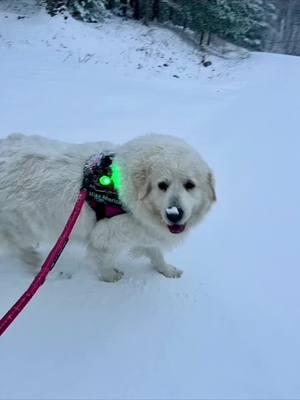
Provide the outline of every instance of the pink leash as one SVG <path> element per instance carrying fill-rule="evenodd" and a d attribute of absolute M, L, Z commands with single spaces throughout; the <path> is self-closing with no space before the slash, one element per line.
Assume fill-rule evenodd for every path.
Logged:
<path fill-rule="evenodd" d="M 40 270 L 27 290 L 3 317 L 0 321 L 0 336 L 2 335 L 31 299 L 44 282 L 48 273 L 52 270 L 61 254 L 69 239 L 69 237 L 78 218 L 87 195 L 87 191 L 84 189 L 80 191 L 78 198 L 71 214 L 60 236 L 44 262 Z"/>

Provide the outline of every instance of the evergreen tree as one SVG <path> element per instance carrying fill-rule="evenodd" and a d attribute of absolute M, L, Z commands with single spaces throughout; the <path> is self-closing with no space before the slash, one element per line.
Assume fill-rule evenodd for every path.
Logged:
<path fill-rule="evenodd" d="M 168 22 L 184 29 L 188 28 L 199 35 L 199 41 L 202 45 L 205 37 L 209 39 L 212 34 L 243 46 L 253 49 L 261 49 L 264 44 L 265 33 L 275 15 L 274 0 L 230 0 L 46 0 L 48 13 L 54 15 L 67 9 L 73 17 L 88 22 L 97 22 L 102 19 L 108 9 L 122 16 L 132 17 L 138 20 L 143 20 L 146 24 L 150 21 Z"/>
<path fill-rule="evenodd" d="M 74 18 L 79 19 L 86 22 L 97 22 L 101 21 L 105 12 L 105 7 L 108 5 L 102 0 L 67 0 L 66 5 L 69 11 Z"/>
<path fill-rule="evenodd" d="M 63 0 L 46 0 L 46 9 L 48 13 L 52 16 L 54 16 L 60 13 L 63 13 L 65 10 L 66 9 L 65 4 Z"/>
<path fill-rule="evenodd" d="M 183 26 L 183 29 L 187 27 L 200 34 L 200 42 L 202 45 L 204 34 L 214 34 L 220 37 L 241 45 L 255 49 L 259 49 L 263 44 L 266 30 L 269 28 L 270 22 L 275 17 L 275 8 L 272 0 L 233 0 L 161 0 L 173 9 L 172 13 L 172 23 Z"/>
<path fill-rule="evenodd" d="M 219 36 L 239 44 L 254 48 L 259 48 L 261 45 L 264 33 L 268 27 L 268 20 L 271 14 L 274 10 L 271 6 L 271 1 L 257 0 L 253 0 L 250 2 L 247 0 L 213 0 L 209 2 L 207 10 L 209 18 L 210 31 Z"/>

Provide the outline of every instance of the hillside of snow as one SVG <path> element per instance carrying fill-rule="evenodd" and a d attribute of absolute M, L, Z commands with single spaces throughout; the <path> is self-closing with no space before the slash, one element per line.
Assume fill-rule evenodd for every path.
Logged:
<path fill-rule="evenodd" d="M 299 158 L 299 126 L 300 58 L 256 53 L 244 60 L 208 58 L 214 63 L 206 69 L 200 64 L 201 54 L 167 30 L 143 26 L 113 18 L 107 23 L 92 26 L 59 17 L 51 19 L 42 12 L 19 20 L 16 14 L 1 10 L 0 17 L 0 138 L 12 132 L 36 134 L 72 142 L 108 140 L 118 143 L 148 132 L 168 133 L 182 137 L 198 149 L 215 171 L 218 202 L 207 217 L 182 246 L 167 255 L 167 260 L 185 271 L 179 280 L 166 279 L 151 269 L 147 262 L 124 260 L 125 278 L 114 284 L 100 283 L 78 247 L 68 246 L 52 275 L 20 316 L 0 339 L 0 399 L 300 399 L 300 319 L 299 264 L 300 189 L 298 184 Z M 2 252 L 0 256 L 0 315 L 4 314 L 31 282 L 32 276 L 26 267 L 13 255 Z M 73 274 L 72 279 L 58 279 L 61 270 Z M 45 243 L 45 256 L 52 245 Z"/>

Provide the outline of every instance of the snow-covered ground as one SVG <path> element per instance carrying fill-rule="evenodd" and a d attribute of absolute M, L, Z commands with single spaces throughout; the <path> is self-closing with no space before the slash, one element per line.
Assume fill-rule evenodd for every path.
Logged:
<path fill-rule="evenodd" d="M 125 278 L 116 284 L 105 284 L 97 280 L 79 250 L 70 246 L 63 255 L 57 270 L 65 269 L 74 274 L 71 280 L 49 279 L 26 309 L 0 340 L 0 399 L 300 399 L 300 320 L 299 263 L 300 190 L 298 185 L 300 164 L 299 151 L 299 128 L 300 58 L 255 53 L 245 61 L 212 59 L 213 65 L 207 69 L 199 65 L 199 53 L 168 31 L 116 20 L 98 27 L 60 18 L 50 19 L 42 13 L 18 21 L 16 15 L 2 12 L 0 16 L 0 138 L 17 131 L 38 134 L 73 142 L 104 140 L 122 142 L 149 131 L 173 134 L 183 137 L 199 150 L 215 170 L 218 202 L 203 224 L 193 232 L 185 244 L 168 255 L 168 261 L 185 270 L 180 280 L 169 280 L 151 270 L 147 263 L 124 260 Z M 0 257 L 0 315 L 4 314 L 28 285 L 32 278 L 24 265 L 12 256 L 2 253 Z"/>

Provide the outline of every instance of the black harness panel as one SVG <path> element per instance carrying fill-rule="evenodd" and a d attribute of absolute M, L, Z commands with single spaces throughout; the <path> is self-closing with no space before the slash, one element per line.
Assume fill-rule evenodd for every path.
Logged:
<path fill-rule="evenodd" d="M 119 198 L 118 193 L 113 182 L 112 169 L 112 165 L 115 154 L 109 151 L 104 151 L 106 152 L 99 153 L 92 156 L 87 160 L 84 166 L 82 188 L 87 189 L 87 201 L 90 206 L 95 212 L 97 221 L 106 218 L 110 218 L 121 214 L 126 213 Z"/>

